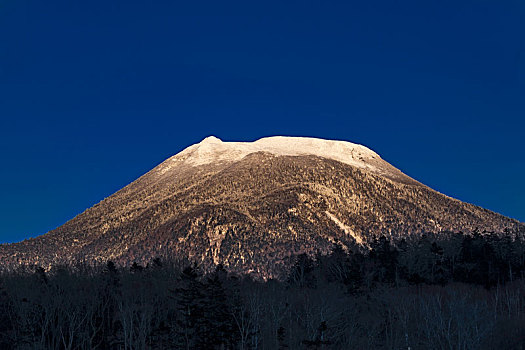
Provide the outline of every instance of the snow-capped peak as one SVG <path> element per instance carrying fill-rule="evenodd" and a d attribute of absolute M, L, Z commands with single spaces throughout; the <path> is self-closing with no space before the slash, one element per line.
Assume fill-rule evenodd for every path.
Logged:
<path fill-rule="evenodd" d="M 218 138 L 212 135 L 203 139 L 199 144 L 214 143 L 220 143 L 223 141 Z"/>
<path fill-rule="evenodd" d="M 364 146 L 345 141 L 338 141 L 307 137 L 297 137 L 279 136 L 267 137 L 251 142 L 225 142 L 214 136 L 208 136 L 200 142 L 191 146 L 169 159 L 166 165 L 170 168 L 176 164 L 182 164 L 196 166 L 220 162 L 232 162 L 240 160 L 247 155 L 256 152 L 267 152 L 279 156 L 313 155 L 331 159 L 362 168 L 374 170 L 378 164 L 383 162 L 379 155 Z"/>

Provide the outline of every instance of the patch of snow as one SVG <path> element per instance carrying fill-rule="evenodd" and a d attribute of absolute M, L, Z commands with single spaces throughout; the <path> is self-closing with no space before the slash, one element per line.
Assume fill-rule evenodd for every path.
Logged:
<path fill-rule="evenodd" d="M 231 162 L 240 160 L 249 154 L 264 151 L 278 156 L 285 155 L 293 156 L 300 155 L 313 155 L 339 161 L 351 165 L 372 170 L 375 168 L 374 163 L 381 160 L 380 156 L 376 153 L 364 146 L 345 141 L 338 141 L 304 137 L 292 137 L 278 136 L 262 138 L 253 142 L 225 142 L 214 136 L 209 136 L 197 144 L 192 145 L 170 159 L 171 162 L 179 163 L 183 162 L 186 164 L 195 166 L 219 162 Z"/>
<path fill-rule="evenodd" d="M 343 223 L 334 215 L 328 211 L 324 211 L 330 219 L 339 226 L 339 228 L 343 230 L 344 232 L 354 238 L 358 244 L 362 244 L 363 242 L 362 238 L 357 235 L 351 228 Z"/>

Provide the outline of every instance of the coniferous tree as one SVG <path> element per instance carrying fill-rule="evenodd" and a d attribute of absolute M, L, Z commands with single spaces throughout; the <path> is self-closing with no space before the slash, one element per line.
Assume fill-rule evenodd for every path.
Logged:
<path fill-rule="evenodd" d="M 209 277 L 204 285 L 205 298 L 204 299 L 203 312 L 204 319 L 203 326 L 204 330 L 203 335 L 203 345 L 208 349 L 219 349 L 232 347 L 235 339 L 234 334 L 234 322 L 231 310 L 220 275 L 226 272 L 220 265 L 215 272 Z"/>
<path fill-rule="evenodd" d="M 391 241 L 384 236 L 379 237 L 381 238 L 375 240 L 371 245 L 371 250 L 369 254 L 372 260 L 376 262 L 377 278 L 380 282 L 394 283 L 398 273 L 398 257 L 399 253 L 395 246 L 391 244 Z"/>
<path fill-rule="evenodd" d="M 108 261 L 104 270 L 103 286 L 100 294 L 101 306 L 96 317 L 96 329 L 98 329 L 94 342 L 97 345 L 101 348 L 106 349 L 112 348 L 119 343 L 118 336 L 120 329 L 117 315 L 118 311 L 118 300 L 122 297 L 120 288 L 121 286 L 119 272 L 114 262 Z"/>
<path fill-rule="evenodd" d="M 204 320 L 205 316 L 205 297 L 203 284 L 199 281 L 200 275 L 196 267 L 188 266 L 182 272 L 180 278 L 180 287 L 176 289 L 176 293 L 178 300 L 178 307 L 179 315 L 177 323 L 177 336 L 179 340 L 179 345 L 186 349 L 206 349 L 207 336 L 206 334 L 207 328 Z"/>

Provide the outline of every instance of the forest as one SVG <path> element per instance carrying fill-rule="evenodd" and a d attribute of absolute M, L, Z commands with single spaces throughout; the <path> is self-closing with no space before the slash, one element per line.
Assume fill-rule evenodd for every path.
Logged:
<path fill-rule="evenodd" d="M 393 241 L 383 236 L 376 239 L 366 249 L 361 246 L 345 247 L 335 242 L 331 254 L 317 256 L 297 255 L 288 273 L 275 280 L 263 280 L 248 276 L 230 274 L 221 264 L 211 271 L 204 271 L 198 265 L 174 259 L 154 259 L 144 265 L 118 266 L 111 261 L 101 265 L 56 266 L 49 271 L 37 266 L 22 266 L 15 270 L 3 270 L 0 275 L 0 349 L 313 349 L 525 349 L 525 242 L 522 236 L 510 233 L 504 236 L 487 233 L 462 234 L 451 233 L 439 235 L 426 235 Z"/>

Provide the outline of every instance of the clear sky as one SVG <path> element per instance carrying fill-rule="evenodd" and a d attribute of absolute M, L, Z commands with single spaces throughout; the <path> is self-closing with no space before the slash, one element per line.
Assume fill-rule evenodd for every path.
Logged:
<path fill-rule="evenodd" d="M 407 174 L 445 194 L 525 221 L 525 37 L 525 4 L 522 0 L 356 1 L 97 1 L 58 1 L 0 0 L 0 242 L 11 242 L 38 235 L 56 227 L 126 185 L 168 157 L 212 134 L 224 140 L 251 140 L 270 135 L 297 135 L 346 140 L 366 145 Z"/>

